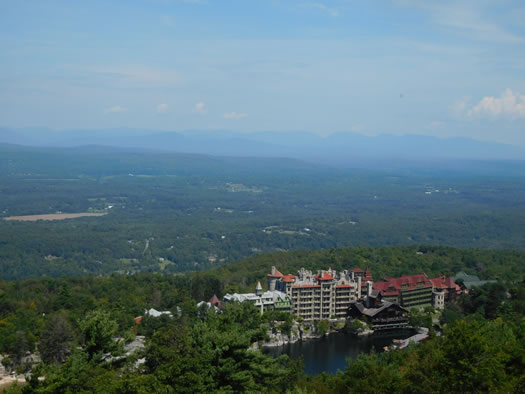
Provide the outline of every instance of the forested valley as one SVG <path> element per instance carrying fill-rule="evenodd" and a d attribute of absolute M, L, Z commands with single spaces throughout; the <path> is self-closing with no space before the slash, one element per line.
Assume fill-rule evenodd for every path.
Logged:
<path fill-rule="evenodd" d="M 282 393 L 286 394 L 479 393 L 525 393 L 525 0 L 454 1 L 254 0 L 0 1 L 0 394 Z"/>
<path fill-rule="evenodd" d="M 363 245 L 444 245 L 473 248 L 524 249 L 525 207 L 524 167 L 520 162 L 470 162 L 423 165 L 420 170 L 409 169 L 375 170 L 330 168 L 289 159 L 235 158 L 116 149 L 107 147 L 41 148 L 0 145 L 0 218 L 0 270 L 0 277 L 6 280 L 45 276 L 51 277 L 146 272 L 176 273 L 209 269 L 246 257 L 279 251 L 324 249 Z M 49 221 L 4 220 L 16 216 L 83 212 L 104 214 L 103 216 Z"/>
<path fill-rule="evenodd" d="M 524 391 L 525 349 L 525 242 L 522 231 L 525 226 L 523 166 L 519 163 L 469 163 L 445 170 L 438 165 L 415 169 L 376 170 L 331 168 L 288 159 L 230 158 L 93 147 L 62 149 L 1 145 L 0 166 L 0 350 L 2 366 L 13 373 L 27 375 L 28 382 L 4 387 L 7 392 L 288 392 L 292 393 L 373 392 Z M 429 311 L 412 315 L 413 324 L 429 327 L 431 339 L 408 350 L 360 356 L 337 374 L 305 375 L 302 361 L 283 356 L 274 359 L 255 349 L 273 332 L 288 332 L 292 324 L 292 315 L 266 312 L 262 316 L 253 305 L 228 303 L 221 313 L 196 303 L 236 292 L 252 292 L 258 280 L 264 284 L 272 265 L 289 274 L 303 267 L 311 270 L 369 268 L 375 280 L 405 274 L 450 275 L 463 271 L 495 282 L 473 290 L 445 308 L 439 320 L 439 337 Z M 92 214 L 65 220 L 65 214 Z M 53 220 L 43 220 L 39 215 L 53 215 Z M 152 309 L 162 312 L 159 317 L 148 313 Z"/>

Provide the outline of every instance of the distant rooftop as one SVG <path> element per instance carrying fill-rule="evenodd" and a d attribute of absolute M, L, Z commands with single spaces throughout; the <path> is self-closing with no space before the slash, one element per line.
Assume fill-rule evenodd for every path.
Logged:
<path fill-rule="evenodd" d="M 478 276 L 474 275 L 470 275 L 462 271 L 456 274 L 452 279 L 455 282 L 460 279 L 463 280 L 463 284 L 467 289 L 471 289 L 472 287 L 481 286 L 488 283 L 496 283 L 496 280 L 480 280 Z"/>

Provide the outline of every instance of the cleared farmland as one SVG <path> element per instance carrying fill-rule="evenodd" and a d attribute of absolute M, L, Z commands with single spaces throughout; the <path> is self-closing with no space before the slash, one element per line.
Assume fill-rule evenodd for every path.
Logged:
<path fill-rule="evenodd" d="M 53 220 L 57 220 L 72 219 L 82 217 L 94 217 L 103 216 L 107 213 L 95 213 L 85 212 L 83 213 L 68 213 L 46 214 L 35 215 L 13 216 L 3 218 L 4 220 L 17 221 L 28 221 L 49 220 L 47 221 Z"/>

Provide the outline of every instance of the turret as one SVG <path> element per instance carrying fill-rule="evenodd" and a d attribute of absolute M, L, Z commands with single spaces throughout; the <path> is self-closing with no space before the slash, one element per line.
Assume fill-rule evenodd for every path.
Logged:
<path fill-rule="evenodd" d="M 272 266 L 271 273 L 267 275 L 268 281 L 268 289 L 273 292 L 276 288 L 276 282 L 283 277 L 283 274 L 277 270 L 275 266 Z"/>
<path fill-rule="evenodd" d="M 261 296 L 263 294 L 263 290 L 260 282 L 259 280 L 257 283 L 255 294 L 258 296 Z"/>

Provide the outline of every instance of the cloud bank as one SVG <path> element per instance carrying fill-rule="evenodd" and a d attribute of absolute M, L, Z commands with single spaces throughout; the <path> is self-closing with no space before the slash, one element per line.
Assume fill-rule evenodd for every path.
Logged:
<path fill-rule="evenodd" d="M 518 92 L 514 93 L 510 88 L 507 88 L 500 97 L 486 96 L 476 105 L 467 112 L 468 117 L 477 117 L 487 115 L 493 117 L 504 117 L 513 119 L 518 118 L 525 118 L 525 95 Z"/>

